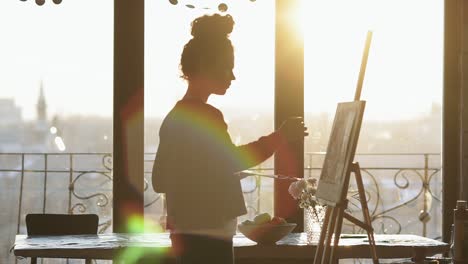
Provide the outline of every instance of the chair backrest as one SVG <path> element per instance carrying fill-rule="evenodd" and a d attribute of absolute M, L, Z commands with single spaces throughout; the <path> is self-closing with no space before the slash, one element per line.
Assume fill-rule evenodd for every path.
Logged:
<path fill-rule="evenodd" d="M 99 217 L 95 214 L 82 214 L 78 215 L 64 214 L 27 214 L 26 219 L 27 235 L 72 235 L 93 234 L 97 234 Z"/>

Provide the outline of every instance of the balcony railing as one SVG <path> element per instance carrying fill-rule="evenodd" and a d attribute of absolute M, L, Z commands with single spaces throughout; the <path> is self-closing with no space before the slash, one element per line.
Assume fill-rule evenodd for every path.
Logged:
<path fill-rule="evenodd" d="M 25 233 L 24 224 L 25 213 L 37 212 L 60 213 L 97 213 L 100 217 L 99 233 L 111 230 L 112 220 L 112 157 L 110 153 L 0 153 L 0 190 L 2 194 L 1 211 L 1 233 L 4 238 L 8 237 L 3 248 L 10 246 L 16 233 Z M 357 154 L 355 160 L 360 162 L 372 220 L 376 233 L 411 233 L 439 239 L 441 232 L 441 196 L 442 190 L 440 168 L 440 153 L 422 153 L 420 154 Z M 253 175 L 243 180 L 242 184 L 249 214 L 240 219 L 251 218 L 259 212 L 272 212 L 273 180 Z M 151 175 L 154 153 L 147 153 L 145 157 L 145 217 L 157 221 L 164 219 L 165 211 L 163 196 L 154 192 L 151 187 Z M 319 178 L 325 153 L 306 153 L 304 173 L 305 177 Z M 359 217 L 360 209 L 355 185 L 352 181 L 349 193 L 349 211 Z M 271 166 L 264 165 L 253 169 L 263 173 L 273 173 Z M 349 224 L 344 232 L 361 232 L 358 228 Z"/>
<path fill-rule="evenodd" d="M 377 154 L 356 154 L 355 161 L 359 161 L 366 192 L 367 200 L 375 232 L 380 233 L 410 233 L 440 239 L 442 230 L 441 207 L 442 185 L 440 153 L 414 153 L 410 154 L 396 153 L 379 153 Z M 325 153 L 306 153 L 305 160 L 304 177 L 319 179 Z M 357 188 L 352 177 L 348 194 L 348 212 L 359 218 L 362 216 Z M 257 193 L 257 197 L 261 196 L 263 186 L 261 177 L 257 177 L 253 181 L 255 185 L 244 193 Z M 262 206 L 260 199 L 250 199 L 247 204 L 254 214 L 259 212 L 258 208 Z M 345 221 L 344 232 L 351 233 L 362 232 L 358 227 Z M 262 168 L 255 168 L 263 173 L 273 172 L 273 168 Z"/>

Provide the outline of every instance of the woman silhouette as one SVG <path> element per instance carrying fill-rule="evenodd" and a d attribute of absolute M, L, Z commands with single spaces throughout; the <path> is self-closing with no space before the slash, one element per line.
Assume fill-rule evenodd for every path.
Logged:
<path fill-rule="evenodd" d="M 278 130 L 251 143 L 241 146 L 235 146 L 231 141 L 223 115 L 218 109 L 207 103 L 210 94 L 224 95 L 235 77 L 233 73 L 234 63 L 234 50 L 228 35 L 233 31 L 234 22 L 231 16 L 215 14 L 196 18 L 192 23 L 191 33 L 193 37 L 184 47 L 180 64 L 183 78 L 187 81 L 188 87 L 185 95 L 166 116 L 161 126 L 159 135 L 160 139 L 153 170 L 153 187 L 157 193 L 166 193 L 167 213 L 167 227 L 171 233 L 171 238 L 178 263 L 234 263 L 232 238 L 236 231 L 237 217 L 247 213 L 245 205 L 238 172 L 259 164 L 271 156 L 280 146 L 288 141 L 301 140 L 307 135 L 302 119 L 298 118 L 288 119 Z"/>

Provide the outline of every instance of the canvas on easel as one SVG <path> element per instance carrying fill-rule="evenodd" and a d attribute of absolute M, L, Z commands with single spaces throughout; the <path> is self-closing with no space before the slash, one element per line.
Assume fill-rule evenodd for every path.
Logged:
<path fill-rule="evenodd" d="M 365 106 L 365 101 L 356 101 L 352 102 L 347 102 L 338 104 L 333 124 L 322 171 L 316 195 L 324 204 L 333 206 L 343 201 L 346 197 L 346 193 L 343 194 L 346 179 L 345 175 L 349 169 L 351 163 L 354 159 L 354 155 L 358 139 L 360 128 Z"/>
<path fill-rule="evenodd" d="M 321 232 L 314 260 L 314 264 L 320 264 L 337 263 L 338 257 L 339 243 L 343 221 L 345 219 L 358 226 L 367 232 L 369 243 L 370 253 L 374 264 L 378 263 L 378 259 L 375 244 L 374 234 L 369 213 L 360 167 L 358 163 L 353 162 L 358 140 L 365 107 L 365 101 L 360 100 L 360 96 L 365 72 L 372 34 L 373 33 L 369 31 L 368 33 L 355 95 L 354 101 L 350 102 L 339 103 L 336 112 L 324 162 L 317 189 L 316 197 L 319 202 L 326 205 L 326 209 Z M 345 212 L 348 204 L 347 195 L 352 172 L 354 174 L 356 182 L 363 215 L 362 221 Z"/>

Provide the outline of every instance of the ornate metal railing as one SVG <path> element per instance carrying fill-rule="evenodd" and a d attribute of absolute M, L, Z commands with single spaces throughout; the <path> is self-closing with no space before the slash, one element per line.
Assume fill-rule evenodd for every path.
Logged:
<path fill-rule="evenodd" d="M 357 154 L 356 159 L 360 164 L 371 216 L 375 231 L 379 233 L 411 233 L 439 239 L 441 234 L 441 204 L 442 186 L 440 154 L 436 153 L 406 154 L 380 153 L 378 154 Z M 304 172 L 305 177 L 319 178 L 325 153 L 306 153 L 305 167 Z M 356 185 L 352 181 L 348 194 L 349 206 L 348 211 L 357 216 L 361 216 L 361 210 Z M 357 227 L 345 222 L 345 232 L 354 233 L 363 231 Z M 258 176 L 255 182 L 258 184 L 248 192 L 256 192 L 260 197 L 261 180 Z M 272 172 L 273 168 L 258 168 L 264 173 Z M 259 208 L 261 202 L 254 200 Z M 254 210 L 253 214 L 258 213 L 258 210 Z"/>
<path fill-rule="evenodd" d="M 6 194 L 1 206 L 16 216 L 16 221 L 1 219 L 1 228 L 3 233 L 16 229 L 16 233 L 24 233 L 24 214 L 32 212 L 84 213 L 88 212 L 97 213 L 100 217 L 100 232 L 109 231 L 112 224 L 112 158 L 110 153 L 0 153 L 0 192 Z M 357 154 L 355 160 L 360 162 L 372 218 L 375 230 L 379 233 L 412 233 L 437 238 L 441 235 L 441 178 L 440 154 L 434 153 L 424 154 Z M 259 212 L 272 211 L 273 180 L 253 175 L 242 181 L 243 189 L 249 213 L 246 217 L 252 217 Z M 155 153 L 147 153 L 145 157 L 145 212 L 153 217 L 164 216 L 164 197 L 156 193 L 150 187 L 152 166 Z M 319 177 L 325 153 L 306 153 L 304 173 L 305 177 Z M 349 195 L 349 211 L 357 216 L 360 210 L 356 197 L 356 187 L 351 183 Z M 267 166 L 254 168 L 261 173 L 272 173 L 273 169 Z M 355 226 L 347 225 L 347 232 L 360 232 Z"/>
<path fill-rule="evenodd" d="M 381 233 L 411 233 L 431 237 L 436 239 L 440 238 L 442 231 L 441 217 L 442 209 L 441 199 L 442 193 L 441 157 L 439 153 L 408 154 L 380 153 L 378 154 L 357 154 L 354 160 L 360 163 L 361 171 L 364 182 L 372 221 L 376 232 Z M 361 215 L 361 209 L 359 204 L 356 184 L 352 183 L 348 195 L 350 212 L 356 215 Z M 308 172 L 307 176 L 312 177 L 320 172 L 320 166 L 314 166 L 314 159 L 323 160 L 325 153 L 308 153 Z M 348 230 L 354 232 L 363 231 L 352 225 L 348 225 Z"/>

